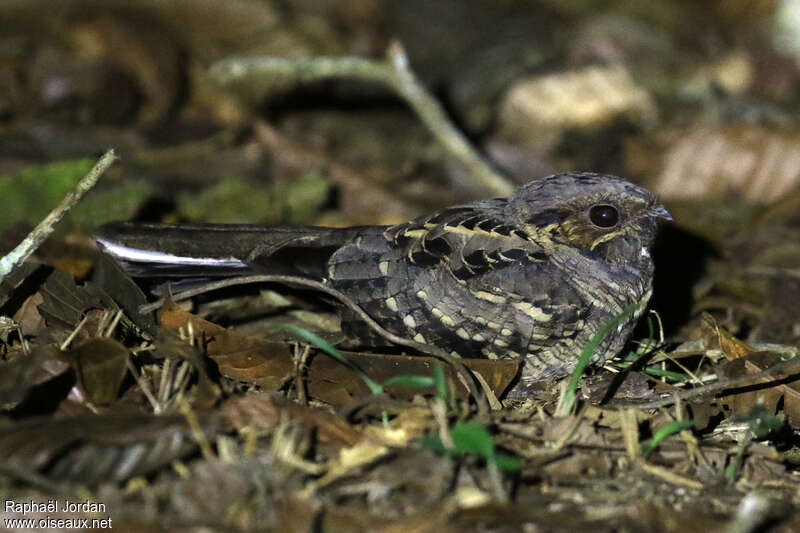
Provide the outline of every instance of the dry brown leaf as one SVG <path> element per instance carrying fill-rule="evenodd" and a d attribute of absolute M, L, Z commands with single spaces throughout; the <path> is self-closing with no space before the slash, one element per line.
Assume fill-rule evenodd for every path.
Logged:
<path fill-rule="evenodd" d="M 43 298 L 41 294 L 37 292 L 28 297 L 14 314 L 13 319 L 19 326 L 23 335 L 36 335 L 44 326 L 44 320 L 38 310 L 38 306 L 43 303 Z"/>
<path fill-rule="evenodd" d="M 334 443 L 348 445 L 354 445 L 363 438 L 363 434 L 353 426 L 348 423 L 343 419 L 331 413 L 318 409 L 293 404 L 285 406 L 286 411 L 291 418 L 301 420 L 304 425 L 316 428 L 318 437 L 322 443 Z"/>
<path fill-rule="evenodd" d="M 285 401 L 283 406 L 274 398 L 267 394 L 250 394 L 244 397 L 230 398 L 220 409 L 220 416 L 236 429 L 251 427 L 264 431 L 271 431 L 286 419 L 299 422 L 303 428 L 307 430 L 316 429 L 320 442 L 341 444 L 352 446 L 364 437 L 361 432 L 341 418 L 333 414 L 322 410 L 289 403 Z"/>
<path fill-rule="evenodd" d="M 245 396 L 233 397 L 225 401 L 220 407 L 218 413 L 230 426 L 238 430 L 248 427 L 261 431 L 271 431 L 281 423 L 281 410 L 275 404 L 270 396 L 266 394 L 249 394 Z"/>
<path fill-rule="evenodd" d="M 100 405 L 113 402 L 117 397 L 121 385 L 127 370 L 126 366 L 129 354 L 129 350 L 125 346 L 113 339 L 102 337 L 95 337 L 90 339 L 73 349 L 63 353 L 63 357 L 69 361 L 75 370 L 79 384 L 91 402 Z"/>
<path fill-rule="evenodd" d="M 738 339 L 725 329 L 719 326 L 713 316 L 708 313 L 703 313 L 702 320 L 702 326 L 703 336 L 717 341 L 723 353 L 728 360 L 734 360 L 757 351 L 757 349 Z"/>
<path fill-rule="evenodd" d="M 721 401 L 728 403 L 735 412 L 746 413 L 757 403 L 762 403 L 768 413 L 775 413 L 779 404 L 783 399 L 783 410 L 790 425 L 795 428 L 800 427 L 800 385 L 796 380 L 791 382 L 779 381 L 773 381 L 773 386 L 766 388 L 751 385 L 748 391 L 723 397 Z M 729 379 L 735 379 L 748 374 L 752 374 L 763 371 L 783 361 L 783 355 L 773 352 L 760 352 L 756 351 L 721 366 L 719 373 Z"/>
<path fill-rule="evenodd" d="M 307 386 L 310 395 L 336 406 L 344 406 L 356 398 L 368 395 L 370 391 L 356 372 L 344 366 L 333 358 L 319 354 L 309 361 Z M 393 377 L 400 375 L 431 376 L 435 366 L 444 364 L 434 357 L 367 353 L 343 352 L 346 358 L 375 381 L 381 383 Z M 514 361 L 475 359 L 463 359 L 462 363 L 469 369 L 482 375 L 495 395 L 499 398 L 517 375 L 519 364 Z M 387 387 L 392 395 L 400 398 L 409 399 L 418 394 L 427 394 L 435 392 L 430 388 Z M 467 389 L 461 384 L 453 370 L 445 365 L 445 371 L 448 378 L 456 383 L 455 392 L 458 397 L 465 398 L 468 394 Z"/>
<path fill-rule="evenodd" d="M 33 387 L 69 369 L 68 364 L 58 359 L 60 352 L 56 345 L 42 345 L 36 347 L 29 355 L 20 357 L 6 362 L 0 362 L 0 407 L 5 409 L 13 407 L 22 402 Z"/>
<path fill-rule="evenodd" d="M 218 364 L 221 373 L 229 378 L 256 384 L 266 389 L 276 390 L 282 386 L 294 371 L 291 349 L 288 344 L 271 342 L 259 337 L 241 335 L 195 316 L 173 305 L 162 310 L 160 316 L 161 324 L 172 330 L 187 329 L 190 322 L 196 337 L 204 339 L 208 356 Z M 308 361 L 307 383 L 308 393 L 313 397 L 339 407 L 349 404 L 356 398 L 372 394 L 358 373 L 323 353 L 318 353 Z M 433 357 L 344 352 L 346 358 L 375 381 L 382 382 L 399 375 L 430 376 L 440 361 Z M 481 373 L 496 396 L 500 396 L 516 376 L 519 364 L 513 361 L 494 361 L 479 359 L 466 359 L 462 361 L 469 369 Z M 432 393 L 432 389 L 389 387 L 392 393 L 403 398 L 411 398 L 414 394 Z M 454 390 L 461 397 L 465 397 L 468 391 L 459 384 Z M 459 383 L 454 372 L 446 368 L 449 378 Z"/>
<path fill-rule="evenodd" d="M 43 301 L 37 308 L 49 327 L 55 327 L 70 330 L 81 320 L 88 309 L 111 309 L 115 307 L 113 301 L 104 293 L 95 286 L 88 284 L 77 286 L 72 276 L 62 270 L 54 270 L 40 289 Z"/>
<path fill-rule="evenodd" d="M 692 130 L 667 128 L 643 140 L 638 138 L 628 142 L 628 167 L 635 173 L 646 169 L 648 175 L 659 174 L 651 188 L 661 196 L 668 199 L 693 198 L 724 198 L 733 194 L 742 196 L 753 202 L 762 203 L 776 201 L 797 187 L 800 177 L 797 171 L 800 154 L 798 147 L 798 133 L 797 129 L 769 130 L 761 126 L 728 125 L 719 127 L 698 127 Z"/>
<path fill-rule="evenodd" d="M 200 318 L 185 311 L 174 305 L 170 305 L 160 311 L 160 323 L 166 327 L 176 331 L 182 328 L 187 331 L 190 323 L 195 336 L 203 342 L 207 354 L 218 366 L 221 373 L 231 379 L 252 383 L 268 390 L 278 390 L 292 374 L 294 368 L 290 345 L 272 342 L 258 337 L 242 335 Z"/>

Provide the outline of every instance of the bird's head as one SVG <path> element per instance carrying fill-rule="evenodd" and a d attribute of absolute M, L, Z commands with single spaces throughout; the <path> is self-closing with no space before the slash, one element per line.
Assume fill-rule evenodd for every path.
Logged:
<path fill-rule="evenodd" d="M 634 265 L 643 262 L 650 263 L 649 252 L 660 223 L 673 219 L 652 193 L 623 179 L 607 175 L 590 173 L 566 173 L 554 175 L 531 182 L 515 191 L 509 200 L 508 208 L 518 224 L 543 245 L 565 245 L 577 249 L 585 256 L 610 263 Z"/>

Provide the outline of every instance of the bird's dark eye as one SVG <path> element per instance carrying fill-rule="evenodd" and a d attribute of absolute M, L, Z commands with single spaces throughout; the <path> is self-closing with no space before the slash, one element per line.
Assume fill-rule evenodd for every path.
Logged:
<path fill-rule="evenodd" d="M 595 225 L 601 228 L 610 228 L 616 225 L 619 220 L 619 214 L 617 209 L 613 205 L 599 204 L 591 207 L 589 211 L 589 220 Z"/>

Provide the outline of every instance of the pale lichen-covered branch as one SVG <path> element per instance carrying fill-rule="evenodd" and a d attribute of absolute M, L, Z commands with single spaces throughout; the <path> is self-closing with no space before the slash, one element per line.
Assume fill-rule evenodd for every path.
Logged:
<path fill-rule="evenodd" d="M 234 57 L 218 62 L 211 67 L 211 74 L 220 82 L 225 84 L 244 79 L 254 79 L 265 77 L 273 81 L 297 84 L 333 78 L 349 78 L 384 84 L 406 102 L 451 156 L 468 168 L 475 185 L 481 187 L 488 193 L 499 196 L 507 196 L 515 187 L 485 161 L 467 139 L 448 118 L 441 105 L 419 81 L 411 70 L 404 50 L 397 41 L 388 47 L 386 61 L 378 61 L 354 57 L 320 57 L 298 58 L 260 57 Z"/>

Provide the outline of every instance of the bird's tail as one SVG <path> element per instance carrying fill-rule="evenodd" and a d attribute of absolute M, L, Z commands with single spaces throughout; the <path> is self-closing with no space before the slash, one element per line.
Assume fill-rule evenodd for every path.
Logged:
<path fill-rule="evenodd" d="M 265 272 L 298 275 L 319 279 L 326 277 L 326 261 L 334 251 L 358 235 L 360 228 L 278 227 L 232 224 L 170 224 L 121 222 L 104 225 L 95 231 L 95 239 L 105 252 L 113 257 L 129 274 L 139 277 L 213 277 L 242 275 Z"/>

